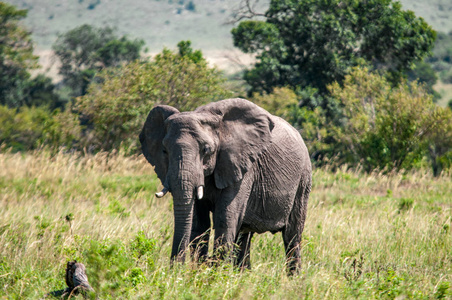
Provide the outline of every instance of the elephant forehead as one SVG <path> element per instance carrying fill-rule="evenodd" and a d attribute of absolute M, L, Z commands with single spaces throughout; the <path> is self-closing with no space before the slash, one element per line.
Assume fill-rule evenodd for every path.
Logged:
<path fill-rule="evenodd" d="M 208 124 L 215 127 L 217 127 L 213 125 L 218 124 L 218 117 L 214 116 L 211 114 L 202 113 L 186 112 L 181 113 L 170 116 L 165 122 L 165 125 L 170 129 L 179 129 L 177 130 L 186 129 L 197 131 L 202 130 L 204 124 Z"/>
<path fill-rule="evenodd" d="M 199 120 L 193 116 L 186 114 L 182 113 L 180 114 L 171 116 L 165 121 L 165 125 L 170 129 L 189 129 L 193 130 L 197 128 L 200 124 Z"/>

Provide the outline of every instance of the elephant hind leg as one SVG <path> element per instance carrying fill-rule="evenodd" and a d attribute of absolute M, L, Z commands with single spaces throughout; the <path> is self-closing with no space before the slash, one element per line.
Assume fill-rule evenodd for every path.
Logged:
<path fill-rule="evenodd" d="M 290 240 L 287 236 L 289 236 L 284 232 L 283 231 L 283 236 L 285 248 L 286 256 L 286 261 L 287 271 L 289 275 L 292 275 L 298 272 L 299 269 L 301 264 L 300 247 L 301 238 L 298 238 L 298 235 L 293 236 Z"/>
<path fill-rule="evenodd" d="M 307 209 L 307 204 L 311 187 L 310 181 L 308 184 L 301 184 L 297 192 L 293 208 L 286 225 L 282 232 L 286 255 L 287 271 L 289 275 L 295 274 L 301 266 L 301 257 L 300 253 L 302 232 L 303 232 Z"/>
<path fill-rule="evenodd" d="M 236 242 L 238 247 L 236 255 L 234 259 L 234 264 L 242 270 L 245 269 L 251 269 L 250 254 L 250 246 L 253 233 L 249 232 L 250 233 L 239 233 L 238 237 Z"/>

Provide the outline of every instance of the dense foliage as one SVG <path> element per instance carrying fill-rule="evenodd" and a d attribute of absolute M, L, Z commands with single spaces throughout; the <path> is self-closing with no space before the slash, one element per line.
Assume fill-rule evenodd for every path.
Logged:
<path fill-rule="evenodd" d="M 71 96 L 79 96 L 85 94 L 88 86 L 97 72 L 102 69 L 110 67 L 115 67 L 119 66 L 123 63 L 133 61 L 140 57 L 140 52 L 144 44 L 144 40 L 129 40 L 126 36 L 118 37 L 111 27 L 98 28 L 85 24 L 60 35 L 52 47 L 61 64 L 59 74 L 63 77 L 65 85 L 71 88 Z"/>
<path fill-rule="evenodd" d="M 0 145 L 6 146 L 15 151 L 26 151 L 31 150 L 45 146 L 49 146 L 57 150 L 60 146 L 74 147 L 80 139 L 81 128 L 79 124 L 77 116 L 71 113 L 67 109 L 64 113 L 57 110 L 51 112 L 44 107 L 31 107 L 23 106 L 19 109 L 9 108 L 6 106 L 0 106 Z"/>
<path fill-rule="evenodd" d="M 452 109 L 437 106 L 433 101 L 433 97 L 417 82 L 408 83 L 404 82 L 395 87 L 384 77 L 365 68 L 355 68 L 345 79 L 342 85 L 337 82 L 328 86 L 330 93 L 330 101 L 340 107 L 342 112 L 339 119 L 339 125 L 328 118 L 322 108 L 318 107 L 313 110 L 298 106 L 296 93 L 287 88 L 275 89 L 273 93 L 261 95 L 255 94 L 253 101 L 287 120 L 299 128 L 310 149 L 311 157 L 320 164 L 326 159 L 335 159 L 340 165 L 345 163 L 351 166 L 361 166 L 367 171 L 401 169 L 409 169 L 426 165 L 430 162 L 435 174 L 451 167 L 452 161 Z"/>
<path fill-rule="evenodd" d="M 451 111 L 447 108 L 442 108 L 434 104 L 430 95 L 421 87 L 415 83 L 407 84 L 403 83 L 396 87 L 391 87 L 390 83 L 380 75 L 369 73 L 367 69 L 357 69 L 346 77 L 342 87 L 337 83 L 330 86 L 331 95 L 343 106 L 345 125 L 337 130 L 337 140 L 342 146 L 346 161 L 355 164 L 361 162 L 367 171 L 386 168 L 391 169 L 411 168 L 419 164 L 427 153 L 428 148 L 431 143 L 429 136 L 447 127 L 452 121 L 446 117 L 446 113 Z"/>
<path fill-rule="evenodd" d="M 208 102 L 225 98 L 231 94 L 222 87 L 224 80 L 219 71 L 209 67 L 201 52 L 191 50 L 189 42 L 180 42 L 178 54 L 166 49 L 152 60 L 147 62 L 133 62 L 119 69 L 109 69 L 99 74 L 100 82 L 91 85 L 86 95 L 76 100 L 76 109 L 88 119 L 92 129 L 89 143 L 93 148 L 108 150 L 117 149 L 121 146 L 128 151 L 135 151 L 138 135 L 148 113 L 153 106 L 159 104 L 171 105 L 182 111 L 194 109 L 199 106 Z"/>
<path fill-rule="evenodd" d="M 254 91 L 263 92 L 271 92 L 274 87 L 289 86 L 293 88 L 314 87 L 322 94 L 327 92 L 327 85 L 336 81 L 340 83 L 352 67 L 366 62 L 376 68 L 388 71 L 396 84 L 402 72 L 410 69 L 412 64 L 426 56 L 432 48 L 436 32 L 421 18 L 416 17 L 412 11 L 403 11 L 400 3 L 389 0 L 356 1 L 350 0 L 344 1 L 336 0 L 332 1 L 314 0 L 303 1 L 289 0 L 271 0 L 269 8 L 265 14 L 265 21 L 245 20 L 232 30 L 234 45 L 246 53 L 257 53 L 257 61 L 254 67 L 245 73 L 245 79 Z"/>
<path fill-rule="evenodd" d="M 29 70 L 37 67 L 37 57 L 33 55 L 33 45 L 31 39 L 30 33 L 18 23 L 25 18 L 27 14 L 27 10 L 18 10 L 15 7 L 4 2 L 0 2 L 0 104 L 12 107 L 18 107 L 24 104 L 25 99 L 27 95 L 26 91 L 28 87 L 30 76 Z"/>

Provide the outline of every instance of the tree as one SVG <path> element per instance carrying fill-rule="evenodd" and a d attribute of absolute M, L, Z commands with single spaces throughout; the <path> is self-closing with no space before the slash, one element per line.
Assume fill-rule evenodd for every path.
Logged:
<path fill-rule="evenodd" d="M 178 50 L 178 52 L 181 57 L 185 57 L 191 60 L 196 64 L 197 63 L 204 62 L 205 64 L 205 60 L 201 51 L 199 50 L 194 50 L 191 46 L 191 41 L 187 40 L 188 41 L 181 41 L 177 44 Z"/>
<path fill-rule="evenodd" d="M 108 27 L 102 28 L 96 28 L 90 25 L 85 24 L 60 35 L 52 47 L 61 64 L 59 74 L 63 76 L 64 84 L 71 87 L 73 91 L 71 96 L 79 96 L 85 94 L 88 86 L 97 72 L 105 68 L 112 67 L 117 67 L 123 63 L 132 61 L 138 59 L 145 41 L 136 39 L 132 41 L 125 36 L 118 38 L 113 29 Z"/>
<path fill-rule="evenodd" d="M 448 34 L 439 32 L 437 38 L 435 42 L 435 46 L 433 50 L 433 55 L 425 60 L 432 65 L 433 69 L 439 73 L 442 81 L 448 83 L 452 83 L 452 30 Z"/>
<path fill-rule="evenodd" d="M 254 68 L 245 72 L 245 80 L 251 85 L 251 92 L 271 92 L 274 87 L 291 86 L 293 89 L 311 87 L 316 89 L 323 95 L 328 93 L 327 85 L 335 82 L 341 82 L 352 67 L 366 63 L 377 69 L 388 70 L 395 85 L 400 77 L 414 62 L 422 59 L 432 49 L 435 36 L 433 29 L 421 18 L 416 17 L 412 11 L 403 11 L 400 3 L 387 0 L 356 1 L 352 0 L 308 0 L 304 1 L 292 0 L 272 0 L 265 16 L 265 21 L 249 20 L 240 22 L 238 26 L 232 30 L 234 45 L 246 53 L 257 53 L 257 61 Z"/>
<path fill-rule="evenodd" d="M 412 69 L 407 72 L 407 76 L 408 80 L 413 81 L 417 81 L 422 84 L 424 84 L 425 89 L 432 95 L 435 102 L 442 97 L 440 94 L 434 90 L 433 86 L 437 83 L 438 77 L 431 64 L 424 61 L 415 63 Z"/>
<path fill-rule="evenodd" d="M 66 103 L 58 93 L 57 93 L 55 84 L 52 81 L 52 79 L 42 74 L 38 74 L 37 76 L 29 80 L 26 89 L 25 97 L 23 103 L 25 105 L 30 107 L 33 106 L 45 106 L 51 110 L 58 108 L 64 109 Z"/>
<path fill-rule="evenodd" d="M 0 1 L 0 104 L 12 107 L 18 107 L 22 105 L 26 96 L 26 92 L 30 75 L 29 70 L 37 67 L 37 57 L 33 55 L 33 45 L 31 39 L 30 32 L 19 25 L 20 21 L 25 18 L 27 14 L 27 10 L 18 10 L 13 6 Z"/>
<path fill-rule="evenodd" d="M 136 61 L 115 69 L 106 69 L 98 74 L 100 81 L 91 84 L 86 95 L 76 99 L 75 108 L 89 120 L 91 129 L 87 137 L 91 137 L 90 144 L 97 150 L 101 149 L 108 150 L 122 148 L 127 151 L 134 152 L 138 141 L 138 135 L 149 111 L 154 105 L 161 104 L 171 105 L 182 111 L 190 110 L 214 100 L 219 100 L 231 95 L 222 86 L 224 80 L 219 71 L 214 68 L 210 68 L 200 51 L 193 51 L 189 46 L 189 42 L 179 43 L 179 49 L 178 53 L 165 49 L 151 61 L 145 62 Z M 201 53 L 201 59 L 196 54 L 193 61 L 193 53 Z M 184 52 L 188 55 L 180 55 Z"/>
<path fill-rule="evenodd" d="M 196 7 L 194 3 L 192 2 L 194 1 L 191 1 L 185 6 L 186 10 L 194 12 L 196 11 Z"/>

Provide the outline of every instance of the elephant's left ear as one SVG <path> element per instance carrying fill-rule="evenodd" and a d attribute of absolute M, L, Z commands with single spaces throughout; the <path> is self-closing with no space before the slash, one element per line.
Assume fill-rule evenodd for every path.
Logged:
<path fill-rule="evenodd" d="M 214 172 L 216 188 L 223 189 L 241 180 L 246 172 L 251 168 L 253 163 L 264 150 L 271 140 L 271 134 L 274 124 L 269 113 L 263 109 L 249 101 L 242 99 L 229 99 L 211 103 L 198 109 L 203 111 L 207 110 L 219 116 L 222 120 L 219 128 L 220 142 L 220 147 Z"/>

